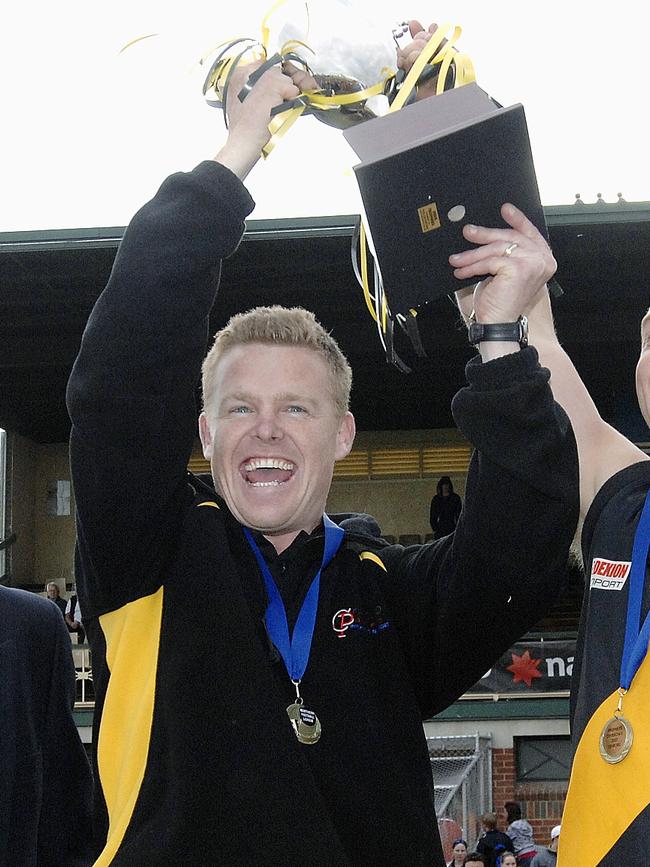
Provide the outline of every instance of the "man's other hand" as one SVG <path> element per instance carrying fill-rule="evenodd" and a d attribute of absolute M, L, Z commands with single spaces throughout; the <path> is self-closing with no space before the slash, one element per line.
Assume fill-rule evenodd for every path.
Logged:
<path fill-rule="evenodd" d="M 228 89 L 226 110 L 228 119 L 229 131 L 227 141 L 214 159 L 228 168 L 241 179 L 245 178 L 260 157 L 262 149 L 270 139 L 269 126 L 272 109 L 286 101 L 293 100 L 300 94 L 300 90 L 290 75 L 286 74 L 278 67 L 269 68 L 252 87 L 243 101 L 239 100 L 239 94 L 252 73 L 262 65 L 262 60 L 245 65 L 240 65 L 234 70 Z"/>
<path fill-rule="evenodd" d="M 409 25 L 409 31 L 412 38 L 411 42 L 397 49 L 397 66 L 407 74 L 419 57 L 432 36 L 438 30 L 438 25 L 432 22 L 426 30 L 418 20 L 410 20 Z M 436 87 L 436 79 L 435 76 L 418 89 L 417 98 L 419 100 L 435 95 Z M 447 43 L 443 40 L 439 50 Z"/>
<path fill-rule="evenodd" d="M 502 216 L 511 228 L 498 229 L 467 225 L 463 229 L 464 238 L 478 247 L 449 257 L 455 276 L 462 280 L 491 275 L 477 284 L 473 290 L 465 289 L 456 293 L 459 307 L 466 319 L 474 309 L 476 321 L 486 324 L 512 322 L 527 312 L 556 270 L 557 264 L 545 239 L 523 213 L 511 204 L 505 203 L 501 209 Z"/>

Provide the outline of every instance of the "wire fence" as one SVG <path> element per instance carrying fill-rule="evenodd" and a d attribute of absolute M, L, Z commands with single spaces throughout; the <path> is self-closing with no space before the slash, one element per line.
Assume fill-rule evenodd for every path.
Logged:
<path fill-rule="evenodd" d="M 492 808 L 492 774 L 490 738 L 477 734 L 472 735 L 427 737 L 427 743 L 434 781 L 436 814 L 446 859 L 451 860 L 451 845 L 454 839 L 462 837 L 472 846 L 481 833 L 480 816 Z"/>

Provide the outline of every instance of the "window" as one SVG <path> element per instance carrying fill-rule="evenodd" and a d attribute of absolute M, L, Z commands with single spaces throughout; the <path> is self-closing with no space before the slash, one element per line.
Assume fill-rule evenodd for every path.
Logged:
<path fill-rule="evenodd" d="M 567 781 L 569 778 L 572 754 L 571 742 L 569 736 L 550 736 L 546 737 L 523 737 L 515 738 L 515 750 L 516 774 L 518 782 L 544 781 Z"/>

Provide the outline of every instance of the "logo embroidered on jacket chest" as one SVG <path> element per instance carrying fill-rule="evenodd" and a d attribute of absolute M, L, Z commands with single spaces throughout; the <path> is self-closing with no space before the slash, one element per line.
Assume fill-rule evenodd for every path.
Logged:
<path fill-rule="evenodd" d="M 390 627 L 391 623 L 384 616 L 381 604 L 371 609 L 365 610 L 358 608 L 341 608 L 332 616 L 332 628 L 342 640 L 352 634 L 376 635 Z"/>
<path fill-rule="evenodd" d="M 391 625 L 381 604 L 377 603 L 376 605 L 341 608 L 332 616 L 332 627 L 338 638 L 343 639 L 352 635 L 362 635 L 375 636 L 388 629 Z M 378 568 L 385 572 L 387 571 L 383 562 L 379 556 L 373 552 L 363 551 L 358 555 L 364 567 L 374 569 Z"/>

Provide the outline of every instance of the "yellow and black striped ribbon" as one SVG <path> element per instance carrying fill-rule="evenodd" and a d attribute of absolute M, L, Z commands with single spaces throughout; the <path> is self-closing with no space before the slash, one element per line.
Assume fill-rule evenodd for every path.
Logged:
<path fill-rule="evenodd" d="M 436 76 L 436 94 L 475 81 L 475 74 L 472 62 L 466 54 L 456 51 L 454 47 L 462 32 L 461 27 L 446 23 L 437 28 L 405 78 L 390 105 L 389 112 L 399 111 L 417 92 L 419 83 Z M 300 62 L 309 73 L 309 65 L 297 52 L 301 49 L 311 50 L 307 43 L 296 40 L 289 40 L 272 59 L 268 58 L 271 17 L 287 0 L 276 0 L 262 19 L 261 41 L 234 39 L 217 47 L 221 52 L 211 67 L 204 85 L 204 94 L 209 104 L 222 107 L 225 115 L 225 100 L 229 80 L 235 68 L 248 53 L 261 55 L 266 63 L 283 63 L 289 59 Z M 303 92 L 298 99 L 283 104 L 274 110 L 269 125 L 270 138 L 261 153 L 266 159 L 300 115 L 311 109 L 319 111 L 338 110 L 342 107 L 361 105 L 370 97 L 387 92 L 389 83 L 395 78 L 395 70 L 384 69 L 382 79 L 373 85 L 352 93 L 329 95 L 317 90 Z M 368 247 L 366 230 L 362 223 L 358 236 L 358 267 L 355 261 L 355 273 L 362 289 L 365 302 L 372 318 L 376 321 L 386 352 L 393 355 L 392 347 L 386 346 L 386 337 L 392 344 L 392 325 L 393 319 L 379 273 L 375 266 L 372 282 L 368 265 Z M 401 321 L 419 353 L 423 352 L 415 321 L 415 310 L 406 315 L 413 318 L 413 322 Z M 243 41 L 249 44 L 233 58 L 228 52 Z M 216 96 L 210 100 L 211 92 Z"/>

